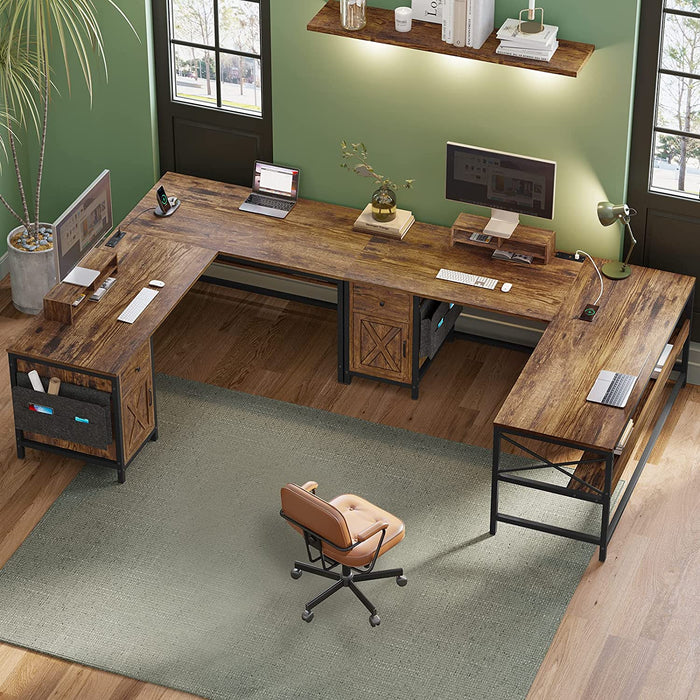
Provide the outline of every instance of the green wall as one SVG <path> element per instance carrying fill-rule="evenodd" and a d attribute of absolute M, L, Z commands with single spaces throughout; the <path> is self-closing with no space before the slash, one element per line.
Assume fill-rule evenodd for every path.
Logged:
<path fill-rule="evenodd" d="M 151 13 L 149 0 L 119 0 L 118 4 L 132 22 L 138 34 L 138 38 L 114 9 L 103 0 L 94 2 L 103 31 L 108 70 L 108 80 L 97 61 L 93 61 L 94 81 L 92 109 L 78 66 L 71 67 L 72 84 L 70 92 L 67 86 L 59 56 L 55 58 L 57 92 L 53 94 L 50 111 L 41 205 L 41 220 L 53 221 L 104 168 L 111 169 L 114 217 L 117 222 L 128 212 L 158 177 L 157 146 L 155 140 L 155 101 L 152 91 Z M 24 153 L 31 184 L 37 172 L 38 142 L 31 135 L 25 140 Z M 0 177 L 0 191 L 14 193 L 16 186 L 9 168 L 3 162 L 3 173 Z M 2 235 L 0 255 L 6 251 L 6 235 Z M 0 213 L 0 226 L 6 221 Z M 6 224 L 0 231 L 9 230 Z"/>
<path fill-rule="evenodd" d="M 323 0 L 271 0 L 274 145 L 275 160 L 302 168 L 302 196 L 361 208 L 369 201 L 371 183 L 339 168 L 339 140 L 364 141 L 376 169 L 395 179 L 416 178 L 415 190 L 400 192 L 399 206 L 412 209 L 418 219 L 448 226 L 465 206 L 444 199 L 444 150 L 447 139 L 554 160 L 558 163 L 555 228 L 561 249 L 580 247 L 600 256 L 618 256 L 622 232 L 602 228 L 596 220 L 595 205 L 603 197 L 619 203 L 625 199 L 638 4 L 640 0 L 589 0 L 559 0 L 545 5 L 545 22 L 560 25 L 560 37 L 597 44 L 597 51 L 576 79 L 308 32 L 305 26 L 323 4 Z M 76 79 L 71 97 L 59 77 L 60 92 L 51 105 L 42 217 L 51 220 L 105 167 L 112 170 L 115 219 L 127 213 L 158 176 L 149 0 L 120 0 L 120 5 L 139 31 L 140 43 L 114 10 L 98 2 L 110 71 L 108 83 L 97 73 L 92 111 L 85 90 Z M 496 19 L 498 25 L 526 4 L 520 0 L 497 0 Z M 4 168 L 0 183 L 3 194 L 14 187 L 8 168 Z M 387 7 L 408 4 L 403 0 L 372 0 L 370 4 Z M 35 163 L 37 147 L 28 144 L 28 162 Z M 0 255 L 5 251 L 5 236 L 0 237 Z M 536 225 L 549 225 L 539 219 L 525 219 Z"/>
<path fill-rule="evenodd" d="M 559 37 L 596 44 L 597 50 L 576 79 L 309 32 L 305 26 L 323 4 L 323 0 L 271 0 L 275 160 L 302 168 L 301 194 L 306 197 L 358 207 L 366 205 L 372 190 L 371 182 L 339 168 L 339 140 L 362 141 L 367 146 L 373 167 L 395 180 L 416 178 L 415 190 L 399 192 L 399 207 L 411 209 L 418 220 L 449 225 L 461 210 L 484 211 L 444 200 L 445 141 L 451 140 L 553 160 L 558 164 L 555 219 L 558 247 L 569 251 L 579 246 L 598 256 L 618 256 L 623 232 L 602 228 L 596 218 L 596 205 L 599 200 L 625 201 L 632 87 L 633 83 L 638 0 L 563 0 L 545 4 L 545 22 L 560 26 Z M 496 24 L 527 6 L 522 0 L 496 0 Z M 391 8 L 408 3 L 403 0 L 373 0 L 368 4 Z M 550 222 L 522 217 L 535 225 L 548 226 Z"/>

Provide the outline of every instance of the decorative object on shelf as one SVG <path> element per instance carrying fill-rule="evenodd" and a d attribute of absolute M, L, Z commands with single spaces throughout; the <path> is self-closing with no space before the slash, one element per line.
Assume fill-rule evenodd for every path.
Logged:
<path fill-rule="evenodd" d="M 350 169 L 360 176 L 373 178 L 375 182 L 379 187 L 372 195 L 372 215 L 375 220 L 383 222 L 392 221 L 396 216 L 396 195 L 394 190 L 401 188 L 410 189 L 416 180 L 408 179 L 401 185 L 397 185 L 389 179 L 378 173 L 374 169 L 367 161 L 367 149 L 363 143 L 352 143 L 349 148 L 347 142 L 341 140 L 341 151 L 344 161 L 340 164 L 342 168 Z"/>
<path fill-rule="evenodd" d="M 364 28 L 366 24 L 366 0 L 340 0 L 340 14 L 342 27 L 347 30 L 355 31 Z"/>
<path fill-rule="evenodd" d="M 37 296 L 40 300 L 55 282 L 54 252 L 39 245 L 35 248 L 11 245 L 9 239 L 26 230 L 33 241 L 38 241 L 42 229 L 50 225 L 40 223 L 40 201 L 51 91 L 57 68 L 51 62 L 60 55 L 59 62 L 65 66 L 67 83 L 71 84 L 69 66 L 74 62 L 70 55 L 73 51 L 91 101 L 93 86 L 90 56 L 91 50 L 99 63 L 107 68 L 99 19 L 102 10 L 83 0 L 44 0 L 36 6 L 23 0 L 3 0 L 0 6 L 0 83 L 2 94 L 0 109 L 0 122 L 5 126 L 0 131 L 0 153 L 12 158 L 21 204 L 17 212 L 10 204 L 8 198 L 0 194 L 0 201 L 21 226 L 13 231 L 8 238 L 13 303 L 17 309 L 26 313 L 38 313 L 43 305 L 34 303 Z M 18 140 L 17 134 L 31 131 L 33 126 L 36 132 L 39 146 L 32 212 L 19 163 Z M 105 0 L 124 18 L 131 29 L 136 33 L 128 19 L 112 0 Z"/>
<path fill-rule="evenodd" d="M 402 6 L 395 9 L 395 28 L 397 32 L 410 32 L 412 25 L 412 9 L 409 7 Z"/>
<path fill-rule="evenodd" d="M 519 29 L 520 33 L 529 34 L 536 34 L 544 30 L 544 25 L 543 19 L 544 15 L 543 8 L 536 7 L 536 0 L 529 0 L 529 7 L 520 11 L 519 16 Z M 538 11 L 540 14 L 540 18 L 538 22 L 536 19 L 536 15 Z M 526 13 L 526 19 L 523 21 L 523 14 Z"/>
<path fill-rule="evenodd" d="M 619 262 L 615 261 L 606 263 L 602 268 L 603 274 L 608 278 L 617 280 L 627 278 L 631 273 L 631 269 L 628 264 L 629 259 L 634 248 L 637 242 L 630 225 L 630 220 L 631 216 L 637 213 L 626 204 L 615 205 L 608 201 L 598 202 L 597 209 L 598 219 L 603 226 L 609 226 L 619 220 L 627 230 L 632 242 L 624 262 Z"/>
<path fill-rule="evenodd" d="M 500 43 L 496 50 L 498 54 L 537 60 L 546 62 L 550 61 L 559 46 L 557 39 L 558 26 L 541 24 L 542 29 L 535 33 L 524 31 L 520 27 L 528 25 L 520 20 L 507 19 L 496 33 Z M 521 17 L 523 12 L 528 12 L 528 10 L 522 10 Z"/>

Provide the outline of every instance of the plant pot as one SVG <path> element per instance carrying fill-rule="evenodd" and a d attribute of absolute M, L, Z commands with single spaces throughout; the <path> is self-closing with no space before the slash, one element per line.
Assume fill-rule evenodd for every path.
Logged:
<path fill-rule="evenodd" d="M 373 218 L 378 221 L 383 222 L 393 221 L 396 217 L 397 207 L 396 193 L 387 186 L 382 186 L 373 193 L 371 201 L 371 209 Z"/>
<path fill-rule="evenodd" d="M 25 229 L 22 225 L 9 232 L 7 239 L 8 258 L 12 293 L 12 302 L 16 309 L 23 313 L 35 315 L 43 310 L 43 298 L 46 294 L 56 283 L 56 267 L 53 246 L 45 250 L 21 250 L 14 247 L 10 242 L 11 237 Z M 46 223 L 40 223 L 41 226 L 51 229 L 53 225 Z"/>

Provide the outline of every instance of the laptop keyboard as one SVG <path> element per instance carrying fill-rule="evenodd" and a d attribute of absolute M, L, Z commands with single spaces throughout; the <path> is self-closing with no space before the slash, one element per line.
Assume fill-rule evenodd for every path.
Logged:
<path fill-rule="evenodd" d="M 610 385 L 602 399 L 601 403 L 612 406 L 621 408 L 625 405 L 629 393 L 637 378 L 636 376 L 619 373 L 616 373 Z"/>
<path fill-rule="evenodd" d="M 250 204 L 288 211 L 293 207 L 293 202 L 286 201 L 264 196 L 257 194 L 250 194 L 247 200 Z"/>

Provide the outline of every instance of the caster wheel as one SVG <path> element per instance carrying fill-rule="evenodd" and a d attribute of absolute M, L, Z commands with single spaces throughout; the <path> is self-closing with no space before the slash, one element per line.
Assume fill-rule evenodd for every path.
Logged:
<path fill-rule="evenodd" d="M 314 617 L 314 613 L 313 612 L 308 610 L 304 610 L 302 614 L 302 619 L 307 622 L 311 622 L 312 621 Z"/>
<path fill-rule="evenodd" d="M 296 580 L 300 578 L 302 574 L 301 570 L 297 568 L 293 568 L 290 573 L 291 577 Z"/>
<path fill-rule="evenodd" d="M 373 627 L 379 626 L 379 625 L 381 621 L 379 616 L 375 613 L 375 614 L 371 615 L 369 619 L 370 625 Z"/>
<path fill-rule="evenodd" d="M 401 576 L 397 576 L 396 581 L 397 584 L 402 587 L 407 585 L 408 581 L 406 577 L 402 575 Z"/>

